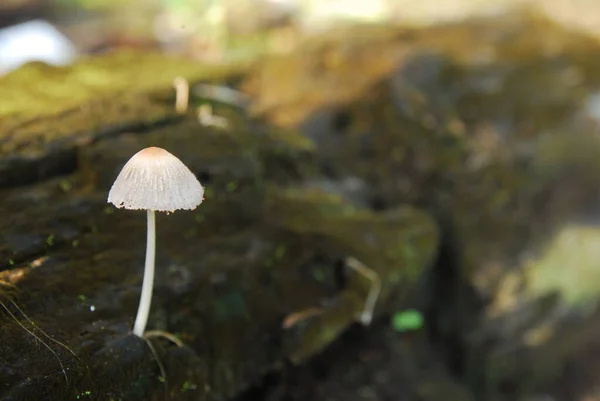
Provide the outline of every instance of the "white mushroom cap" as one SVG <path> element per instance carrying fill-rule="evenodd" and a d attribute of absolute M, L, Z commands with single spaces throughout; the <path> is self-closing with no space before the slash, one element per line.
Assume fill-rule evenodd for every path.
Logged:
<path fill-rule="evenodd" d="M 115 181 L 109 193 L 107 202 L 114 204 L 116 207 L 134 210 L 148 210 L 172 212 L 180 209 L 193 210 L 203 201 L 204 190 L 194 174 L 176 157 L 164 149 L 156 147 L 149 147 L 138 152 L 125 164 Z"/>

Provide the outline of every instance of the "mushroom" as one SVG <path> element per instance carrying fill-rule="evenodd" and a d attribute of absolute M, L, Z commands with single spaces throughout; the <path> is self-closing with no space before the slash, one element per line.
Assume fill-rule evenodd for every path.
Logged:
<path fill-rule="evenodd" d="M 176 92 L 176 98 L 175 109 L 178 114 L 185 114 L 188 108 L 189 98 L 189 86 L 188 82 L 185 78 L 181 77 L 176 77 L 173 81 L 173 86 Z"/>
<path fill-rule="evenodd" d="M 122 169 L 109 192 L 107 202 L 114 204 L 118 208 L 123 208 L 131 210 L 147 210 L 147 240 L 145 265 L 141 295 L 138 310 L 133 329 L 133 333 L 139 337 L 143 336 L 147 322 L 151 303 L 154 277 L 156 237 L 155 230 L 155 211 L 172 212 L 176 210 L 192 210 L 202 203 L 204 190 L 194 174 L 176 157 L 164 149 L 156 147 L 148 147 L 135 154 L 125 165 Z"/>

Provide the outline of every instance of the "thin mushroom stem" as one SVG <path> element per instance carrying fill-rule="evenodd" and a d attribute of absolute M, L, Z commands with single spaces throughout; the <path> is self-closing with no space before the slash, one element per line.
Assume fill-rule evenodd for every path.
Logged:
<path fill-rule="evenodd" d="M 150 309 L 152 297 L 154 276 L 155 264 L 156 232 L 155 234 L 155 212 L 152 210 L 147 210 L 147 240 L 145 266 L 141 295 L 138 310 L 133 329 L 133 333 L 139 337 L 142 337 L 145 331 Z"/>
<path fill-rule="evenodd" d="M 189 101 L 189 86 L 188 82 L 185 78 L 181 77 L 176 77 L 173 81 L 173 85 L 176 91 L 176 99 L 175 108 L 177 113 L 181 114 L 185 114 L 187 110 Z"/>

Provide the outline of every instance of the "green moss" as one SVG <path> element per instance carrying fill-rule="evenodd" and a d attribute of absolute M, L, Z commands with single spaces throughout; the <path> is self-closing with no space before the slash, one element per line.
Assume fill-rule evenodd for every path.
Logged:
<path fill-rule="evenodd" d="M 116 94 L 123 94 L 156 90 L 171 87 L 174 77 L 181 76 L 191 81 L 221 79 L 242 70 L 244 66 L 206 66 L 191 60 L 179 57 L 168 57 L 162 54 L 133 51 L 120 51 L 104 55 L 83 58 L 71 67 L 59 68 L 36 63 L 29 64 L 1 78 L 0 82 L 3 88 L 3 95 L 11 100 L 0 103 L 0 119 L 9 116 L 22 118 L 37 117 L 52 114 L 106 97 L 118 101 Z M 136 65 L 135 70 L 129 67 Z"/>
<path fill-rule="evenodd" d="M 213 316 L 218 320 L 228 320 L 232 318 L 241 316 L 246 317 L 248 316 L 245 301 L 241 293 L 236 291 L 231 291 L 215 298 L 211 302 L 213 309 Z"/>
<path fill-rule="evenodd" d="M 600 231 L 594 227 L 572 225 L 556 233 L 554 237 L 541 252 L 539 256 L 532 256 L 524 264 L 526 279 L 526 291 L 528 296 L 535 298 L 555 291 L 559 293 L 562 299 L 568 306 L 590 311 L 594 308 L 598 301 L 599 296 L 597 286 L 597 280 L 593 278 L 597 271 L 597 245 L 600 238 Z"/>
<path fill-rule="evenodd" d="M 78 395 L 77 396 L 76 398 L 79 399 L 87 398 L 92 396 L 92 391 L 88 390 L 84 391 Z"/>
<path fill-rule="evenodd" d="M 181 387 L 181 392 L 184 392 L 193 391 L 197 390 L 197 385 L 192 383 L 188 381 L 185 381 Z"/>

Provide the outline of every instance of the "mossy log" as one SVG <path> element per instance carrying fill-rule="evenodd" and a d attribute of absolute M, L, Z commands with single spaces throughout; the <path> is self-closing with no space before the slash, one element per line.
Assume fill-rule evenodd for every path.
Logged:
<path fill-rule="evenodd" d="M 600 46 L 597 40 L 554 24 L 534 14 L 513 14 L 498 18 L 488 18 L 422 29 L 393 30 L 369 27 L 340 30 L 339 35 L 317 39 L 300 52 L 267 60 L 247 77 L 242 86 L 255 100 L 252 112 L 278 124 L 299 127 L 315 142 L 316 155 L 330 176 L 363 184 L 367 189 L 364 204 L 381 211 L 402 204 L 421 205 L 435 215 L 443 230 L 443 251 L 430 293 L 435 333 L 455 347 L 446 355 L 477 395 L 477 399 L 509 400 L 554 381 L 573 354 L 580 353 L 598 337 L 596 306 L 600 293 L 595 247 L 598 240 L 598 191 L 600 187 L 600 109 L 598 99 L 600 84 Z M 275 71 L 294 71 L 279 78 Z M 506 387 L 516 390 L 502 395 Z"/>
<path fill-rule="evenodd" d="M 175 115 L 170 78 L 180 75 L 199 82 L 219 80 L 191 63 L 175 62 L 153 56 L 115 54 L 59 70 L 33 64 L 4 78 L 0 125 L 2 142 L 0 182 L 0 300 L 2 305 L 0 331 L 0 397 L 4 400 L 147 400 L 222 400 L 231 398 L 289 360 L 300 363 L 324 348 L 361 317 L 372 283 L 346 266 L 345 261 L 352 257 L 376 273 L 384 283 L 375 308 L 376 317 L 401 307 L 437 252 L 438 229 L 428 214 L 408 205 L 380 214 L 356 205 L 351 198 L 321 189 L 323 180 L 309 142 L 298 133 L 277 130 L 249 118 L 243 110 L 221 109 L 228 120 L 228 130 L 201 125 L 192 111 L 183 116 Z M 144 213 L 118 210 L 106 203 L 107 192 L 121 167 L 137 150 L 147 146 L 162 146 L 181 158 L 206 186 L 205 202 L 197 210 L 158 216 L 157 279 L 148 329 L 172 333 L 178 345 L 153 337 L 143 340 L 130 334 L 139 295 L 144 251 Z M 18 101 L 32 86 L 45 90 L 41 97 Z M 95 92 L 99 81 L 104 93 Z M 90 90 L 84 96 L 80 84 Z M 304 316 L 306 309 L 318 312 Z M 126 77 L 136 76 L 135 85 Z M 82 76 L 92 83 L 81 84 Z"/>
<path fill-rule="evenodd" d="M 384 284 L 374 312 L 379 317 L 404 306 L 414 293 L 427 300 L 430 335 L 443 346 L 435 349 L 480 399 L 508 400 L 549 383 L 569 358 L 598 337 L 594 316 L 598 293 L 593 274 L 600 167 L 598 92 L 600 85 L 600 47 L 596 40 L 564 30 L 538 17 L 521 15 L 424 29 L 356 27 L 319 38 L 291 55 L 265 60 L 251 70 L 215 72 L 184 61 L 137 54 L 111 55 L 62 70 L 32 65 L 3 79 L 0 106 L 0 260 L 3 306 L 0 378 L 2 399 L 166 399 L 221 400 L 231 398 L 289 360 L 300 364 L 323 349 L 362 316 L 372 283 L 348 267 L 354 259 L 376 272 Z M 206 200 L 195 212 L 179 212 L 158 218 L 158 275 L 149 328 L 174 333 L 185 347 L 154 339 L 147 343 L 129 334 L 141 284 L 145 222 L 143 213 L 117 211 L 105 203 L 107 191 L 123 163 L 137 150 L 148 145 L 165 147 L 187 163 L 207 187 Z M 235 82 L 253 99 L 248 109 L 213 103 L 213 112 L 227 119 L 228 129 L 200 125 L 194 114 L 176 115 L 170 82 L 175 75 L 197 82 Z M 33 76 L 46 92 L 25 91 Z M 65 344 L 72 353 L 43 335 L 37 328 Z M 435 396 L 424 390 L 416 399 L 438 400 Z M 444 389 L 452 385 L 429 386 L 415 381 L 415 387 Z M 46 342 L 57 355 L 37 341 L 28 330 Z M 452 401 L 470 398 L 458 390 Z M 504 396 L 500 390 L 508 386 L 516 391 Z M 420 337 L 419 350 L 432 344 Z M 434 381 L 452 383 L 443 374 Z M 76 82 L 74 92 L 62 92 Z M 436 266 L 428 270 L 439 250 Z"/>

